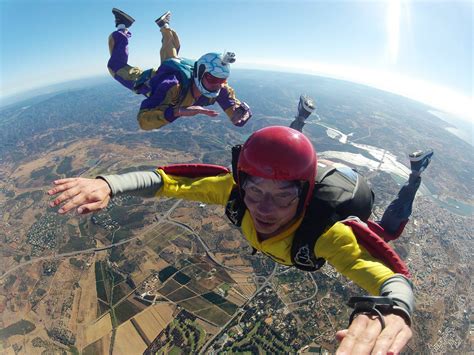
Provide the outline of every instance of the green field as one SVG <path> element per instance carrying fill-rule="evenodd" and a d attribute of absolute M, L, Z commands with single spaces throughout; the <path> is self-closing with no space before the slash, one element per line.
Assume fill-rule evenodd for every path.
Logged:
<path fill-rule="evenodd" d="M 114 305 L 117 303 L 123 298 L 128 295 L 128 294 L 130 290 L 125 283 L 120 285 L 116 285 L 113 289 L 112 294 L 112 304 Z"/>
<path fill-rule="evenodd" d="M 204 309 L 195 313 L 199 316 L 211 322 L 220 326 L 223 326 L 230 318 L 230 316 L 226 313 L 217 307 L 209 307 L 211 308 Z"/>
<path fill-rule="evenodd" d="M 59 251 L 61 253 L 66 253 L 68 252 L 84 250 L 92 248 L 95 246 L 95 242 L 90 238 L 86 236 L 82 237 L 70 236 L 66 244 L 61 247 Z"/>
<path fill-rule="evenodd" d="M 59 174 L 69 174 L 72 169 L 71 163 L 72 161 L 72 157 L 68 156 L 63 159 L 63 160 L 57 168 L 56 171 Z"/>
<path fill-rule="evenodd" d="M 21 320 L 15 323 L 14 323 L 7 327 L 2 329 L 0 329 L 0 339 L 5 339 L 11 336 L 16 335 L 23 335 L 27 334 L 31 332 L 36 328 L 34 324 L 26 320 Z"/>
<path fill-rule="evenodd" d="M 174 279 L 180 283 L 180 284 L 185 285 L 191 280 L 191 278 L 183 273 L 182 272 L 178 272 L 173 278 Z"/>
<path fill-rule="evenodd" d="M 202 298 L 202 297 L 198 296 L 198 297 L 193 298 L 180 303 L 181 306 L 191 312 L 198 311 L 200 310 L 209 308 L 213 306 L 212 303 L 209 302 Z"/>
<path fill-rule="evenodd" d="M 159 275 L 158 276 L 161 282 L 165 282 L 167 279 L 178 271 L 174 266 L 169 266 L 159 271 Z"/>

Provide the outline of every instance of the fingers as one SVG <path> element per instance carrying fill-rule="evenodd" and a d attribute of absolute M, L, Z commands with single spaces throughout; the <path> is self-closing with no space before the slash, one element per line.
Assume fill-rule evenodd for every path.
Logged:
<path fill-rule="evenodd" d="M 403 348 L 412 336 L 412 332 L 410 328 L 402 317 L 393 314 L 386 316 L 386 320 L 388 325 L 382 332 L 377 339 L 376 343 L 373 350 L 373 354 L 399 353 Z"/>
<path fill-rule="evenodd" d="M 71 199 L 58 210 L 58 213 L 63 214 L 67 213 L 68 212 L 72 209 L 77 207 L 86 202 L 86 199 L 84 195 L 85 194 L 79 193 Z M 64 200 L 68 199 L 70 198 L 66 198 Z"/>
<path fill-rule="evenodd" d="M 336 332 L 336 339 L 341 342 L 336 354 L 397 354 L 401 352 L 412 336 L 412 331 L 403 318 L 394 314 L 390 314 L 384 317 L 386 326 L 382 331 L 380 321 L 375 317 L 361 314 L 356 317 L 348 329 Z"/>
<path fill-rule="evenodd" d="M 202 113 L 211 117 L 214 117 L 218 115 L 218 112 L 213 110 L 207 110 L 206 108 L 206 110 L 199 112 Z"/>
<path fill-rule="evenodd" d="M 360 314 L 356 317 L 350 326 L 341 342 L 336 354 L 342 355 L 343 354 L 370 354 L 373 347 L 381 330 L 381 325 L 379 320 L 375 318 L 370 320 L 369 316 Z"/>
<path fill-rule="evenodd" d="M 75 186 L 76 186 L 78 178 L 67 178 L 65 179 L 55 180 L 54 183 L 56 186 L 46 192 L 50 195 L 53 195 L 71 188 Z"/>
<path fill-rule="evenodd" d="M 73 187 L 71 188 L 61 190 L 67 190 L 64 192 L 58 197 L 54 200 L 50 202 L 50 207 L 54 207 L 57 206 L 63 202 L 72 198 L 81 193 L 81 190 L 77 187 Z M 62 213 L 60 209 L 58 212 Z"/>
<path fill-rule="evenodd" d="M 199 106 L 188 106 L 190 107 L 182 108 L 180 110 L 180 115 L 183 116 L 192 116 L 200 114 L 202 114 L 213 117 L 217 116 L 219 113 L 216 111 Z"/>
<path fill-rule="evenodd" d="M 405 326 L 409 329 L 403 329 L 397 336 L 387 352 L 387 354 L 391 355 L 398 354 L 402 351 L 405 346 L 412 337 L 412 330 L 407 326 Z"/>
<path fill-rule="evenodd" d="M 85 204 L 81 206 L 77 209 L 77 212 L 80 214 L 87 214 L 93 212 L 98 211 L 106 207 L 107 203 L 108 202 L 101 201 L 97 201 L 99 202 L 88 203 L 90 204 Z"/>
<path fill-rule="evenodd" d="M 336 338 L 338 342 L 340 342 L 344 339 L 347 334 L 348 330 L 346 329 L 339 331 L 336 333 Z"/>

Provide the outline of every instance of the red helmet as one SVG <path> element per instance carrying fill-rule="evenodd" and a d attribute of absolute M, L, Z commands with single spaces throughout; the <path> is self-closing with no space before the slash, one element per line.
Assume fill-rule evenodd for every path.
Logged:
<path fill-rule="evenodd" d="M 238 172 L 238 179 L 241 180 L 241 173 L 264 178 L 278 180 L 293 180 L 303 182 L 307 186 L 303 191 L 307 191 L 304 203 L 305 207 L 310 200 L 314 188 L 317 164 L 317 156 L 312 144 L 308 138 L 300 132 L 291 128 L 282 126 L 271 126 L 259 130 L 253 133 L 244 144 L 242 148 L 239 156 L 237 168 Z M 238 181 L 239 186 L 244 181 Z"/>

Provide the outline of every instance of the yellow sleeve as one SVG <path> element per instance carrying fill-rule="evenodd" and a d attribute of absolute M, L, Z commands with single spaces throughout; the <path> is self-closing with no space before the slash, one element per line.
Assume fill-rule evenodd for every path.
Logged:
<path fill-rule="evenodd" d="M 363 247 L 358 244 L 356 237 L 350 227 L 338 222 L 337 222 L 317 240 L 314 251 L 316 256 L 323 258 L 336 268 L 336 270 L 353 281 L 358 285 L 373 295 L 379 295 L 381 285 L 389 278 L 395 274 L 391 269 L 386 266 L 379 260 L 371 256 Z"/>
<path fill-rule="evenodd" d="M 196 178 L 191 178 L 169 175 L 166 174 L 161 168 L 156 171 L 162 176 L 163 186 L 158 192 L 156 196 L 163 196 L 198 201 L 209 204 L 213 204 L 226 205 L 234 184 L 235 184 L 231 173 L 222 174 L 215 176 Z"/>

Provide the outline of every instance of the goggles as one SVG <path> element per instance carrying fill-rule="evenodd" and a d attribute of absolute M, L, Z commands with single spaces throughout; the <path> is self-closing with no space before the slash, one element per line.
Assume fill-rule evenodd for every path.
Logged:
<path fill-rule="evenodd" d="M 204 80 L 205 78 L 207 82 L 212 85 L 221 84 L 225 83 L 227 79 L 219 78 L 218 78 L 214 76 L 208 72 L 206 72 L 203 77 Z"/>
<path fill-rule="evenodd" d="M 301 189 L 297 185 L 292 187 L 286 188 L 280 191 L 275 194 L 270 194 L 270 198 L 275 205 L 282 208 L 288 207 L 298 201 L 301 194 Z M 244 184 L 243 188 L 245 192 L 245 197 L 251 201 L 255 203 L 262 202 L 265 198 L 266 193 L 259 188 L 256 184 L 248 180 Z"/>

